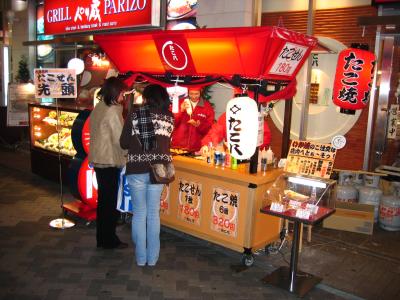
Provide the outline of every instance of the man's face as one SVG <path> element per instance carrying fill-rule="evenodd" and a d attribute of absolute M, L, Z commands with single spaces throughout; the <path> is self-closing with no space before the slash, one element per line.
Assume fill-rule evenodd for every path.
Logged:
<path fill-rule="evenodd" d="M 189 90 L 188 94 L 189 98 L 192 102 L 198 102 L 200 98 L 200 93 L 201 95 L 200 91 L 194 90 Z"/>

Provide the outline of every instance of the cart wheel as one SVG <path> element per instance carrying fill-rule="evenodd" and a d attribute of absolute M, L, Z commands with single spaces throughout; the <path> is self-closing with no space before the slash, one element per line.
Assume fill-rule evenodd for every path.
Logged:
<path fill-rule="evenodd" d="M 247 267 L 251 267 L 253 265 L 254 261 L 254 255 L 252 254 L 243 254 L 242 257 L 242 264 L 246 266 Z"/>
<path fill-rule="evenodd" d="M 270 244 L 269 244 L 265 246 L 264 251 L 266 255 L 270 255 L 272 245 Z"/>

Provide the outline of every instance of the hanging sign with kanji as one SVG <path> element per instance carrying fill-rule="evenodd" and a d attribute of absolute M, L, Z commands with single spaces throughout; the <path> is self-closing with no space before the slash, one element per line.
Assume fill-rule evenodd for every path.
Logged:
<path fill-rule="evenodd" d="M 315 143 L 308 141 L 293 140 L 290 147 L 285 167 L 285 171 L 287 172 L 323 178 L 329 178 L 333 170 L 334 161 L 336 156 L 337 149 L 330 144 L 325 144 Z"/>
<path fill-rule="evenodd" d="M 177 218 L 179 219 L 195 225 L 200 226 L 200 217 L 202 190 L 202 186 L 200 183 L 188 181 L 179 178 L 178 190 L 178 207 Z"/>
<path fill-rule="evenodd" d="M 75 69 L 56 68 L 54 69 L 34 69 L 34 75 L 35 97 L 38 98 L 77 98 L 77 81 Z"/>
<path fill-rule="evenodd" d="M 333 90 L 333 103 L 344 109 L 352 111 L 365 108 L 369 100 L 374 70 L 375 60 L 375 55 L 371 52 L 361 49 L 349 48 L 340 52 L 337 65 Z"/>
<path fill-rule="evenodd" d="M 400 115 L 399 106 L 398 104 L 392 104 L 390 107 L 388 118 L 387 137 L 389 139 L 396 139 L 397 135 L 399 135 L 400 134 L 399 129 L 400 120 L 399 115 Z"/>
<path fill-rule="evenodd" d="M 239 203 L 239 198 L 240 194 L 237 192 L 230 191 L 223 188 L 217 188 L 219 187 L 213 189 L 212 199 L 211 222 L 211 229 L 218 232 L 228 236 L 235 237 L 237 236 L 238 221 Z"/>

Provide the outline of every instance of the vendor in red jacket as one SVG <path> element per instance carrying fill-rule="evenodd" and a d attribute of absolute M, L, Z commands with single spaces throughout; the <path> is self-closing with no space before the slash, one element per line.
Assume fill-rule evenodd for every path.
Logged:
<path fill-rule="evenodd" d="M 197 151 L 201 148 L 201 139 L 207 134 L 213 123 L 215 114 L 214 110 L 209 102 L 201 98 L 201 88 L 188 88 L 188 99 L 181 99 L 179 103 L 180 111 L 174 115 L 175 120 L 174 129 L 172 136 L 171 147 L 174 148 L 184 149 L 192 152 Z"/>
<path fill-rule="evenodd" d="M 216 123 L 212 127 L 209 131 L 204 137 L 201 142 L 202 148 L 202 152 L 205 153 L 209 150 L 207 147 L 212 143 L 215 148 L 221 141 L 226 141 L 227 137 L 226 126 L 226 113 L 224 112 L 218 119 Z M 271 137 L 271 133 L 267 123 L 264 116 L 264 139 L 263 143 L 260 147 L 260 150 L 266 148 L 270 145 Z"/>

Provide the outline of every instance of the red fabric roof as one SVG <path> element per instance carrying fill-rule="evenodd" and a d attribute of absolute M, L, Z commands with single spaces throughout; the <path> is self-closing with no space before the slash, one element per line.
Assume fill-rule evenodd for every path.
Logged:
<path fill-rule="evenodd" d="M 220 28 L 189 30 L 179 30 L 175 31 L 163 30 L 102 35 L 96 35 L 94 39 L 106 53 L 109 58 L 115 65 L 120 72 L 142 72 L 155 75 L 163 74 L 170 72 L 175 75 L 226 76 L 239 75 L 243 77 L 259 79 L 292 80 L 296 75 L 317 42 L 316 38 L 308 36 L 279 27 L 240 27 L 236 28 Z"/>

